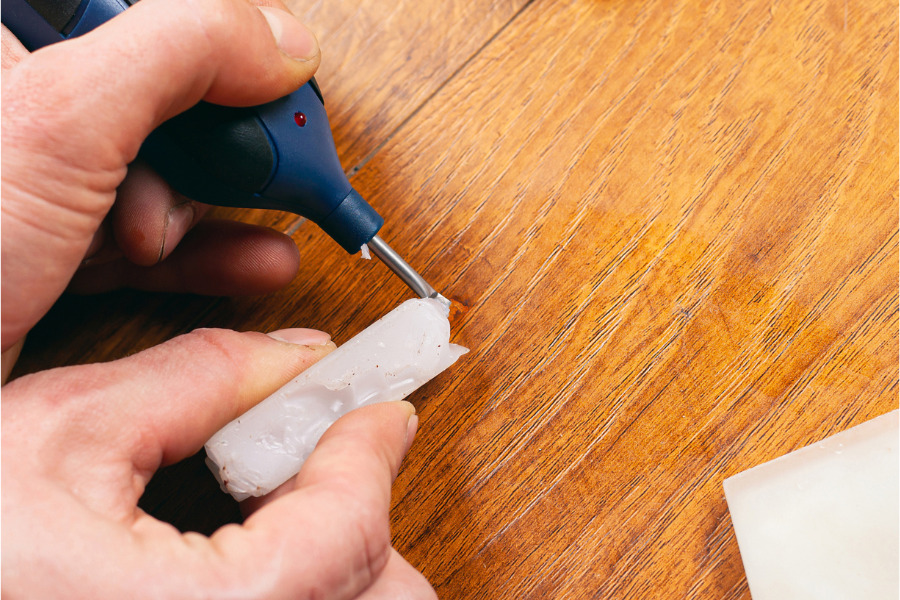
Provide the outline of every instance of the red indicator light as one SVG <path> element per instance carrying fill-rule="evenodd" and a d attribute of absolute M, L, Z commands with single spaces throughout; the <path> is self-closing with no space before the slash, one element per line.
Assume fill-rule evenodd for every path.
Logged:
<path fill-rule="evenodd" d="M 300 127 L 304 127 L 307 121 L 307 118 L 305 114 L 301 112 L 295 112 L 294 117 L 295 123 Z"/>

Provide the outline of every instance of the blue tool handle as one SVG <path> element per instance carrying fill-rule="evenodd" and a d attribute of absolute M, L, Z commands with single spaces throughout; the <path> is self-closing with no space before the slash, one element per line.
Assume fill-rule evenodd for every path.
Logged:
<path fill-rule="evenodd" d="M 147 138 L 139 153 L 175 190 L 188 197 L 212 205 L 285 210 L 305 217 L 316 223 L 348 252 L 355 253 L 376 234 L 383 224 L 383 219 L 351 186 L 338 159 L 320 90 L 314 79 L 291 94 L 264 105 L 247 108 L 224 107 L 203 102 L 164 123 Z M 30 51 L 83 34 L 125 10 L 133 3 L 125 0 L 3 0 L 2 21 Z"/>

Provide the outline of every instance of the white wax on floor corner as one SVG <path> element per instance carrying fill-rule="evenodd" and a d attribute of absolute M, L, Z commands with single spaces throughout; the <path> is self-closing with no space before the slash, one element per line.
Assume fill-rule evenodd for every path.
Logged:
<path fill-rule="evenodd" d="M 897 599 L 900 595 L 900 467 L 898 410 L 887 414 L 725 480 L 725 492 L 753 600 L 866 600 Z"/>

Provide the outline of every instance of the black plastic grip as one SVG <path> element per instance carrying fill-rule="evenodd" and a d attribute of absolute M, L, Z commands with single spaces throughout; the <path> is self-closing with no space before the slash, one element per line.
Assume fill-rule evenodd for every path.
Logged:
<path fill-rule="evenodd" d="M 161 128 L 190 153 L 196 156 L 200 165 L 212 176 L 244 192 L 256 193 L 263 189 L 275 170 L 276 158 L 265 130 L 255 115 L 244 110 L 204 103 L 200 104 L 166 122 Z"/>
<path fill-rule="evenodd" d="M 27 0 L 29 5 L 39 14 L 57 31 L 61 33 L 76 14 L 83 0 Z"/>

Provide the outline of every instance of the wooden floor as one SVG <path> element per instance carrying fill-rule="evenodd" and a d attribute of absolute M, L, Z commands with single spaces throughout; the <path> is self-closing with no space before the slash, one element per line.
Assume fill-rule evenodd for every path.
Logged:
<path fill-rule="evenodd" d="M 898 12 L 896 2 L 832 0 L 567 0 L 294 0 L 292 6 L 317 32 L 325 55 L 319 75 L 341 158 L 355 185 L 387 219 L 382 236 L 443 293 L 466 308 L 454 321 L 454 339 L 472 352 L 413 397 L 421 416 L 420 432 L 395 487 L 392 521 L 396 545 L 446 599 L 613 598 L 750 598 L 722 487 L 724 478 L 898 407 Z M 290 215 L 247 211 L 219 211 L 290 231 L 307 261 L 290 288 L 267 297 L 234 299 L 119 293 L 64 300 L 31 337 L 19 371 L 120 357 L 201 325 L 266 331 L 288 326 L 321 327 L 343 342 L 411 294 L 382 265 L 349 258 L 317 228 Z M 147 492 L 143 506 L 185 528 L 208 531 L 238 513 L 220 493 L 198 457 L 164 471 Z"/>

